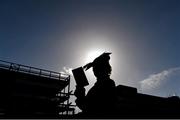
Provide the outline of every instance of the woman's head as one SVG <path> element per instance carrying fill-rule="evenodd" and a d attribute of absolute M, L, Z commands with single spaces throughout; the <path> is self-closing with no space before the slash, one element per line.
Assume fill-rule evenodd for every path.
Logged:
<path fill-rule="evenodd" d="M 103 53 L 103 54 L 96 58 L 93 62 L 86 65 L 84 67 L 86 70 L 90 68 L 90 67 L 94 67 L 93 68 L 94 75 L 98 78 L 102 78 L 111 76 L 110 75 L 112 70 L 110 64 L 109 65 L 110 56 L 108 56 L 112 53 Z"/>
<path fill-rule="evenodd" d="M 111 72 L 112 70 L 110 65 L 109 62 L 103 62 L 98 64 L 97 64 L 93 66 L 93 70 L 94 74 L 97 78 L 105 77 L 109 77 L 111 74 Z"/>

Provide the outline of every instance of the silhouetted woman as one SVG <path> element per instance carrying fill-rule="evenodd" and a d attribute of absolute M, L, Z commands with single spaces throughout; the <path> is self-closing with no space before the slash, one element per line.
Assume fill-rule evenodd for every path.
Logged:
<path fill-rule="evenodd" d="M 77 105 L 82 111 L 81 117 L 86 118 L 106 118 L 110 117 L 111 118 L 114 116 L 116 99 L 115 90 L 115 85 L 114 81 L 110 79 L 111 72 L 112 70 L 110 64 L 109 65 L 110 56 L 108 56 L 112 53 L 104 53 L 98 57 L 91 63 L 89 63 L 83 67 L 86 71 L 87 70 L 92 67 L 93 68 L 93 72 L 97 79 L 97 81 L 87 94 L 86 96 L 85 93 L 85 88 L 78 86 L 76 86 L 75 95 L 77 97 L 76 101 L 75 101 Z"/>

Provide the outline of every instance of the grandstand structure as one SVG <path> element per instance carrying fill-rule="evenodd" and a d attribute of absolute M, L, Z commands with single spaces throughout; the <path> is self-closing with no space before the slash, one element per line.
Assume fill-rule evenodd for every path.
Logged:
<path fill-rule="evenodd" d="M 117 107 L 117 116 L 114 117 L 117 118 L 126 118 L 130 119 L 135 118 L 142 119 L 160 119 L 175 119 L 180 118 L 180 98 L 177 96 L 164 97 L 156 96 L 140 93 L 137 92 L 137 88 L 131 87 L 129 86 L 119 85 L 116 87 L 118 100 Z"/>
<path fill-rule="evenodd" d="M 73 95 L 70 90 L 70 75 L 52 71 L 37 68 L 19 64 L 14 63 L 0 60 L 0 93 L 1 97 L 0 102 L 0 118 L 39 118 L 37 117 L 44 118 L 62 118 L 74 115 L 75 107 L 75 106 L 70 103 L 69 99 L 71 95 Z"/>

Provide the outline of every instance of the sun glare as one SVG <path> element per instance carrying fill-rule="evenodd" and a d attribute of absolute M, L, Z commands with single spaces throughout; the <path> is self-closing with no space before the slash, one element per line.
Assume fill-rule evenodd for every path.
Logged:
<path fill-rule="evenodd" d="M 85 63 L 87 63 L 91 62 L 97 57 L 103 53 L 105 51 L 95 50 L 94 51 L 90 51 L 89 54 L 88 52 L 85 60 Z"/>

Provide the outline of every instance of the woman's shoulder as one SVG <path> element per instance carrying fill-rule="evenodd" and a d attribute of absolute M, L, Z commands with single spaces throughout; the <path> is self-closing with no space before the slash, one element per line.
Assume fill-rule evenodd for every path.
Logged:
<path fill-rule="evenodd" d="M 114 80 L 110 79 L 109 80 L 108 79 L 106 84 L 110 85 L 111 86 L 115 87 L 115 83 Z"/>

